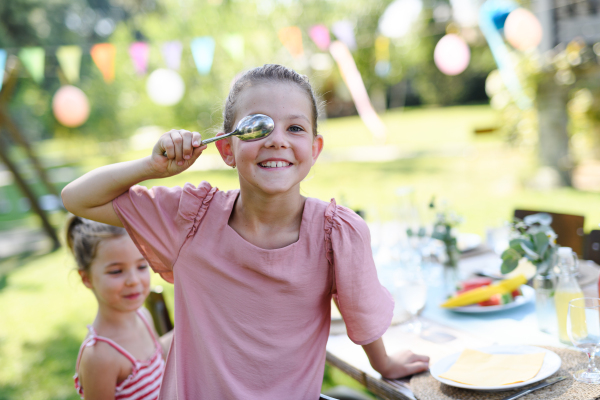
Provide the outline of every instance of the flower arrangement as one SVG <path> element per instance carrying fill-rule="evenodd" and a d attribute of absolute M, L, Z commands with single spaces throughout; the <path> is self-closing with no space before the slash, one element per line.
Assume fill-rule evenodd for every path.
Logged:
<path fill-rule="evenodd" d="M 550 226 L 552 218 L 549 214 L 543 213 L 526 216 L 523 220 L 515 219 L 512 224 L 512 233 L 513 237 L 509 243 L 509 248 L 504 251 L 501 256 L 502 260 L 501 271 L 504 275 L 515 269 L 522 258 L 528 259 L 536 268 L 538 274 L 544 275 L 549 273 L 551 269 L 554 256 L 557 250 L 556 237 L 558 236 Z"/>
<path fill-rule="evenodd" d="M 438 210 L 434 220 L 433 229 L 431 237 L 444 242 L 447 259 L 445 263 L 446 266 L 454 267 L 458 266 L 459 253 L 457 245 L 456 230 L 455 228 L 463 222 L 463 218 L 453 211 L 443 208 L 442 210 Z M 429 205 L 430 209 L 435 209 L 435 203 L 433 198 Z"/>

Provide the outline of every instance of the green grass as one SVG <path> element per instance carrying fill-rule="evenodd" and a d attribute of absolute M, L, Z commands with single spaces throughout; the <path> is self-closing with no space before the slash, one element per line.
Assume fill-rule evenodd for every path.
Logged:
<path fill-rule="evenodd" d="M 334 196 L 340 203 L 355 209 L 365 209 L 369 220 L 396 218 L 402 201 L 396 194 L 397 188 L 407 186 L 414 188 L 414 200 L 425 220 L 427 203 L 433 195 L 446 200 L 465 220 L 462 231 L 484 234 L 487 227 L 498 225 L 510 217 L 514 208 L 531 208 L 585 215 L 587 231 L 596 227 L 600 220 L 597 193 L 587 193 L 568 188 L 540 192 L 528 188 L 527 183 L 536 168 L 535 153 L 512 148 L 494 135 L 475 137 L 473 129 L 499 126 L 496 114 L 484 105 L 441 109 L 429 108 L 387 113 L 383 118 L 388 128 L 388 144 L 415 157 L 383 162 L 326 162 L 326 157 L 316 165 L 302 185 L 303 195 L 329 200 Z M 92 295 L 80 282 L 73 263 L 63 249 L 51 254 L 34 258 L 4 260 L 0 273 L 0 399 L 77 399 L 72 380 L 78 348 L 95 314 L 95 301 Z M 84 171 L 109 162 L 141 156 L 145 151 L 125 151 L 106 155 L 104 151 L 111 146 L 99 147 L 92 142 L 56 140 L 37 146 L 46 149 L 45 157 L 57 164 L 59 159 Z M 321 128 L 329 155 L 352 151 L 361 145 L 375 158 L 385 149 L 371 137 L 357 117 L 326 121 Z M 159 182 L 168 186 L 206 180 L 223 190 L 238 188 L 236 170 L 214 170 L 210 171 L 193 171 Z M 336 371 L 328 369 L 323 388 L 341 383 L 353 385 L 352 381 Z M 163 285 L 168 303 L 172 306 L 173 288 L 155 275 L 152 282 Z M 33 217 L 27 215 L 14 220 L 33 225 L 38 221 Z M 216 152 L 212 146 L 207 153 Z"/>

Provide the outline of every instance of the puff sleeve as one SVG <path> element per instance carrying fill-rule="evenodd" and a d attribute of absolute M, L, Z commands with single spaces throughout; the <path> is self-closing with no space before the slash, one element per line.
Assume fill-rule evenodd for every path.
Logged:
<path fill-rule="evenodd" d="M 197 187 L 188 183 L 183 187 L 170 188 L 159 186 L 149 189 L 144 186 L 136 185 L 120 196 L 113 200 L 113 208 L 132 239 L 153 270 L 161 275 L 167 281 L 173 283 L 173 266 L 178 258 L 179 252 L 188 237 L 194 234 L 217 188 L 212 188 L 209 183 L 203 182 Z"/>
<path fill-rule="evenodd" d="M 372 255 L 369 230 L 364 220 L 352 211 L 344 207 L 336 205 L 333 199 L 325 211 L 325 236 L 328 260 L 333 270 L 333 294 L 338 304 L 343 318 L 346 325 L 349 338 L 355 343 L 361 345 L 369 344 L 381 337 L 390 325 L 393 314 L 394 302 L 392 296 L 379 282 Z"/>

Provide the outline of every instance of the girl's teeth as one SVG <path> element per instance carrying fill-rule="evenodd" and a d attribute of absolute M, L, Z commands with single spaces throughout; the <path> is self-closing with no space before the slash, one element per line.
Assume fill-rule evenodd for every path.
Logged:
<path fill-rule="evenodd" d="M 271 161 L 261 164 L 265 167 L 272 168 L 278 168 L 285 167 L 289 165 L 289 163 L 280 161 L 274 162 L 276 161 Z"/>
<path fill-rule="evenodd" d="M 279 161 L 278 163 L 277 161 L 277 166 L 278 168 L 283 167 L 283 162 Z"/>

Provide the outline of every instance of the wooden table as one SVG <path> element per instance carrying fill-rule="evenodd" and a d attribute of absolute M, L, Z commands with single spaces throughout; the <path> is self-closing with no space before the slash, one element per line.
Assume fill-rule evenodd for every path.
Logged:
<path fill-rule="evenodd" d="M 509 310 L 486 314 L 460 314 L 438 307 L 444 298 L 440 280 L 435 278 L 440 271 L 428 271 L 433 274 L 428 281 L 434 283 L 429 291 L 427 303 L 420 317 L 423 324 L 423 330 L 421 336 L 408 331 L 401 324 L 391 326 L 382 338 L 389 354 L 408 348 L 416 353 L 429 355 L 431 366 L 444 357 L 462 350 L 467 347 L 473 348 L 489 346 L 495 344 L 523 344 L 568 347 L 561 343 L 556 336 L 538 331 L 534 301 Z M 332 324 L 332 332 L 327 343 L 327 362 L 356 380 L 376 395 L 384 399 L 416 400 L 410 389 L 409 379 L 397 380 L 382 379 L 381 375 L 372 369 L 362 347 L 354 344 L 343 331 L 343 322 L 342 327 Z M 500 259 L 493 253 L 488 252 L 472 257 L 462 259 L 460 263 L 461 276 L 466 277 L 477 271 L 493 272 L 498 269 Z M 584 286 L 584 295 L 592 297 L 599 297 L 596 282 Z"/>

